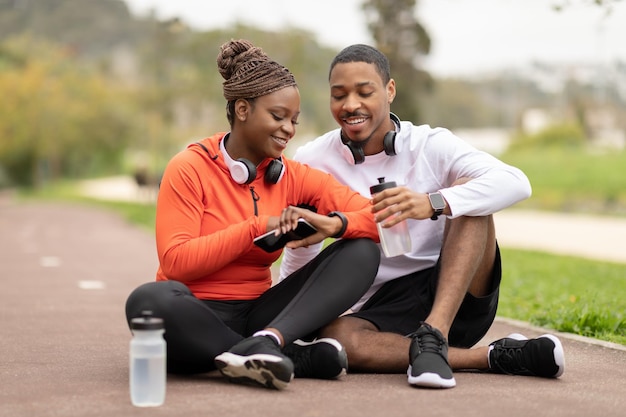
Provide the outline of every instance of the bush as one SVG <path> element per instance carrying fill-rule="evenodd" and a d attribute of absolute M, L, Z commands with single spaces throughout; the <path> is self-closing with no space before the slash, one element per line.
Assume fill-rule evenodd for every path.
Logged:
<path fill-rule="evenodd" d="M 87 66 L 72 61 L 65 50 L 59 47 L 26 38 L 7 41 L 0 45 L 0 64 L 3 54 L 11 53 L 22 58 L 5 64 L 4 68 L 0 67 L 0 90 L 3 96 L 0 105 L 0 162 L 8 178 L 17 185 L 26 186 L 41 185 L 47 181 L 63 178 L 76 178 L 114 167 L 121 158 L 124 150 L 137 135 L 137 117 L 139 113 L 133 103 L 133 91 L 118 83 L 111 82 L 108 78 Z"/>
<path fill-rule="evenodd" d="M 576 124 L 561 124 L 550 126 L 532 135 L 526 135 L 522 134 L 515 136 L 510 146 L 510 151 L 533 149 L 560 149 L 564 150 L 571 149 L 580 149 L 584 147 L 587 141 L 586 136 L 582 128 Z"/>

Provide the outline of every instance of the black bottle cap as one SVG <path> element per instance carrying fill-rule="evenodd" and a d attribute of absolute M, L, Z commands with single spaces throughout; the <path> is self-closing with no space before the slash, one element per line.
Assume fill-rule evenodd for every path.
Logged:
<path fill-rule="evenodd" d="M 153 316 L 153 312 L 149 310 L 144 310 L 141 317 L 136 317 L 131 320 L 131 330 L 160 330 L 164 328 L 163 320 L 161 318 L 157 318 Z"/>
<path fill-rule="evenodd" d="M 373 195 L 382 191 L 385 189 L 392 188 L 397 186 L 396 182 L 394 181 L 385 182 L 385 178 L 384 177 L 380 177 L 379 179 L 378 177 L 379 184 L 374 185 L 370 187 L 370 193 Z"/>

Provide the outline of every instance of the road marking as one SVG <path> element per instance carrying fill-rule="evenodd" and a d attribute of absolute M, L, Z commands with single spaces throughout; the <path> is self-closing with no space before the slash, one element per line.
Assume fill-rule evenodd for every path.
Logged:
<path fill-rule="evenodd" d="M 59 257 L 53 256 L 42 256 L 40 259 L 40 265 L 43 267 L 57 267 L 61 266 L 61 260 Z"/>
<path fill-rule="evenodd" d="M 78 287 L 85 290 L 100 290 L 105 289 L 105 284 L 103 281 L 93 280 L 80 280 L 82 281 L 78 281 Z"/>

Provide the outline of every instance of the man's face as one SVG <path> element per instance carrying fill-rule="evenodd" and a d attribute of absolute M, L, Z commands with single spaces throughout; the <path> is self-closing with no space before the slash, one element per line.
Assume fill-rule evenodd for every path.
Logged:
<path fill-rule="evenodd" d="M 330 109 L 333 116 L 345 135 L 353 142 L 364 142 L 370 139 L 364 149 L 368 154 L 382 151 L 382 140 L 386 132 L 394 128 L 389 116 L 391 102 L 395 96 L 395 82 L 392 80 L 385 86 L 374 65 L 363 62 L 353 62 L 349 63 L 339 63 L 332 69 L 329 80 L 330 86 Z M 369 147 L 372 152 L 367 152 Z"/>

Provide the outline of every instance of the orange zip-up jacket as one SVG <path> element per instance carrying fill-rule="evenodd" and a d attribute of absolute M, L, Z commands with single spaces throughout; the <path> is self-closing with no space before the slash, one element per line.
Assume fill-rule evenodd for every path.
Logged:
<path fill-rule="evenodd" d="M 156 244 L 160 264 L 156 280 L 175 280 L 185 283 L 198 299 L 239 300 L 255 299 L 272 286 L 270 266 L 279 258 L 282 251 L 267 253 L 253 244 L 253 239 L 266 232 L 269 216 L 280 216 L 282 208 L 304 204 L 316 208 L 319 214 L 326 214 L 332 211 L 342 211 L 348 220 L 348 226 L 343 238 L 367 237 L 379 242 L 378 235 L 368 199 L 336 181 L 331 175 L 283 157 L 285 168 L 283 176 L 277 184 L 268 184 L 263 180 L 270 158 L 258 165 L 256 179 L 250 184 L 237 184 L 232 178 L 218 145 L 226 133 L 222 132 L 201 141 L 208 151 L 193 143 L 172 158 L 163 175 L 158 198 L 156 217 Z"/>

